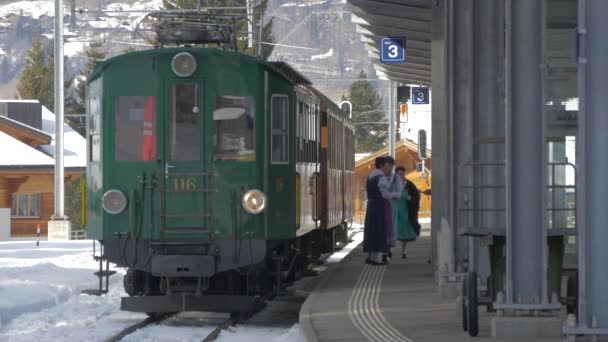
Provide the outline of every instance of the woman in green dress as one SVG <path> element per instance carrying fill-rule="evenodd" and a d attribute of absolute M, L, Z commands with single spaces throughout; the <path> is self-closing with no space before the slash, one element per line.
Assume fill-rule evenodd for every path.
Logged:
<path fill-rule="evenodd" d="M 395 191 L 402 183 L 402 192 L 399 198 L 391 200 L 391 206 L 393 226 L 393 238 L 397 241 L 401 241 L 402 250 L 401 251 L 402 258 L 406 259 L 406 247 L 408 242 L 416 240 L 419 233 L 417 217 L 420 195 L 416 187 L 405 178 L 406 169 L 402 166 L 398 166 L 395 170 L 397 177 L 393 177 L 393 181 L 391 185 L 391 191 Z"/>

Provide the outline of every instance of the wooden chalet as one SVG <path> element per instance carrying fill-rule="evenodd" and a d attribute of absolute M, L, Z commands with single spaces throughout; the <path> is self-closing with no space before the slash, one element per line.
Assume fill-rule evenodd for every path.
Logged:
<path fill-rule="evenodd" d="M 0 100 L 0 208 L 11 208 L 11 237 L 32 236 L 36 234 L 37 225 L 41 225 L 41 235 L 46 235 L 47 224 L 54 212 L 54 141 L 55 115 L 35 100 Z M 86 139 L 81 136 L 68 125 L 64 125 L 64 146 L 65 182 L 81 177 L 85 173 L 86 161 Z"/>
<path fill-rule="evenodd" d="M 418 146 L 415 142 L 408 140 L 400 140 L 395 147 L 396 157 L 396 166 L 405 166 L 408 179 L 413 182 L 421 192 L 431 189 L 431 177 L 429 173 L 423 178 L 420 173 L 416 171 L 416 164 L 420 162 L 418 155 Z M 375 158 L 389 155 L 388 148 L 384 148 L 376 152 L 363 157 L 356 161 L 355 170 L 355 187 L 356 191 L 355 210 L 356 222 L 363 223 L 365 212 L 366 193 L 365 188 L 366 180 L 369 175 L 375 168 Z M 420 217 L 430 217 L 431 207 L 431 195 L 421 195 Z M 430 171 L 432 166 L 431 152 L 429 149 L 427 152 L 426 168 Z"/>

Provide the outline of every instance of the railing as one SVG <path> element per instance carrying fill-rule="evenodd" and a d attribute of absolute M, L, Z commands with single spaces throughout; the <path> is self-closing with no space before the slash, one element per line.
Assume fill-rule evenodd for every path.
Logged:
<path fill-rule="evenodd" d="M 84 230 L 73 230 L 75 231 L 71 231 L 70 239 L 73 240 L 82 240 L 86 239 L 86 231 Z"/>
<path fill-rule="evenodd" d="M 496 181 L 505 178 L 505 163 L 463 163 L 458 169 L 459 185 L 457 209 L 460 234 L 469 235 L 504 234 L 506 221 L 505 197 L 505 185 Z M 567 168 L 571 168 L 576 177 L 576 165 L 569 163 L 548 163 L 547 183 L 546 187 L 548 192 L 547 201 L 547 219 L 546 226 L 548 230 L 561 231 L 570 230 L 574 233 L 576 226 L 576 210 L 575 201 L 577 188 L 575 184 L 568 184 L 566 179 L 561 185 L 557 179 L 557 172 L 559 168 L 563 168 L 564 176 Z M 472 184 L 463 182 L 463 175 L 467 171 Z M 492 179 L 495 183 L 484 183 L 487 179 Z"/>

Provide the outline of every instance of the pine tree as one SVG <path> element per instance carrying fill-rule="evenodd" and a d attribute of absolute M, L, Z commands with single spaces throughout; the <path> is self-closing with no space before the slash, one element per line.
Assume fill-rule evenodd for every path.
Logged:
<path fill-rule="evenodd" d="M 44 50 L 40 40 L 35 40 L 28 54 L 25 67 L 18 85 L 17 86 L 19 97 L 23 99 L 35 99 L 51 110 L 53 109 L 54 100 L 53 93 L 53 82 L 54 76 L 50 75 L 51 79 L 49 81 L 49 68 L 45 58 Z M 52 73 L 52 63 L 51 68 Z"/>
<path fill-rule="evenodd" d="M 374 87 L 368 80 L 364 72 L 359 73 L 358 80 L 352 83 L 349 88 L 348 100 L 352 103 L 353 121 L 356 128 L 355 135 L 356 141 L 356 152 L 361 153 L 374 152 L 384 147 L 388 134 L 388 124 L 383 109 L 382 100 Z"/>
<path fill-rule="evenodd" d="M 105 59 L 107 52 L 103 48 L 103 43 L 100 41 L 92 41 L 86 50 L 87 62 L 84 67 L 81 73 L 78 77 L 79 82 L 77 86 L 77 89 L 79 100 L 78 104 L 71 109 L 71 114 L 81 114 L 85 113 L 86 81 L 93 71 L 94 68 L 97 63 Z"/>

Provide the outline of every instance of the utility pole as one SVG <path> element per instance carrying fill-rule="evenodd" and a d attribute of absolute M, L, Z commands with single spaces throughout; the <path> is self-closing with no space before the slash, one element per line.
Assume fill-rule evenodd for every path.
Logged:
<path fill-rule="evenodd" d="M 393 81 L 389 79 L 389 94 L 388 113 L 389 113 L 388 117 L 389 121 L 389 155 L 395 158 L 395 145 L 396 138 L 395 125 L 396 117 L 394 107 L 394 99 L 393 92 L 394 90 Z"/>
<path fill-rule="evenodd" d="M 64 91 L 63 87 L 64 81 L 64 72 L 63 57 L 64 53 L 63 40 L 63 0 L 55 0 L 55 16 L 54 59 L 54 92 L 55 100 L 54 104 L 55 120 L 55 208 L 54 219 L 64 219 L 64 149 L 63 144 L 64 130 L 63 126 L 64 122 Z"/>
<path fill-rule="evenodd" d="M 70 19 L 70 27 L 71 27 L 73 31 L 76 26 L 76 0 L 70 0 L 70 14 L 71 12 Z"/>
<path fill-rule="evenodd" d="M 54 85 L 55 105 L 54 109 L 55 115 L 55 155 L 54 190 L 55 210 L 50 222 L 48 224 L 48 240 L 69 240 L 71 236 L 71 226 L 64 214 L 64 90 L 63 86 L 64 82 L 64 66 L 63 29 L 64 25 L 63 16 L 63 0 L 55 0 L 55 24 L 54 47 Z"/>
<path fill-rule="evenodd" d="M 253 48 L 254 44 L 254 36 L 253 32 L 254 28 L 253 21 L 254 21 L 253 0 L 247 0 L 246 2 L 247 12 L 248 34 L 248 48 Z M 261 36 L 260 39 L 261 41 Z"/>

